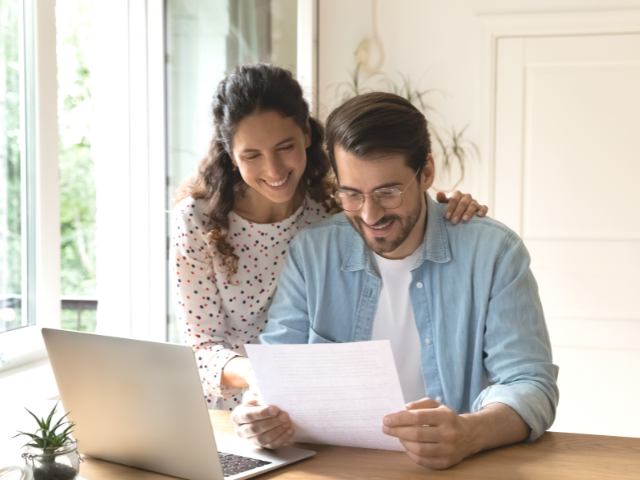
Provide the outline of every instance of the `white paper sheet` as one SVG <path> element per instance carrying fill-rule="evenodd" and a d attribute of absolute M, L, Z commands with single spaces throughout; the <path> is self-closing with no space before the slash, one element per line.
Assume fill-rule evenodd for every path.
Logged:
<path fill-rule="evenodd" d="M 389 340 L 338 344 L 271 345 L 245 345 L 257 378 L 264 402 L 269 405 L 275 405 L 290 415 L 296 430 L 294 441 L 298 442 L 393 450 L 404 450 L 398 439 L 382 433 L 382 420 L 385 415 L 406 409 Z"/>

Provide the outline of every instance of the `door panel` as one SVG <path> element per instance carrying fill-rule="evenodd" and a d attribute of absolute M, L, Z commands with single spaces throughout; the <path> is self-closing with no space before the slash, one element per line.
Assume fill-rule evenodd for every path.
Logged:
<path fill-rule="evenodd" d="M 527 64 L 525 68 L 525 133 L 523 210 L 526 214 L 523 219 L 524 234 L 529 237 L 590 239 L 597 238 L 616 239 L 627 238 L 640 239 L 640 222 L 631 221 L 629 214 L 636 212 L 638 180 L 640 176 L 640 162 L 631 161 L 634 156 L 638 160 L 640 149 L 640 61 L 625 63 L 613 62 L 546 64 Z M 575 205 L 577 199 L 580 206 L 569 215 L 558 211 L 558 204 Z M 609 190 L 615 198 L 615 204 L 598 197 L 601 191 L 606 194 Z M 606 219 L 607 229 L 603 231 L 601 222 L 594 219 Z M 632 124 L 636 126 L 635 135 L 630 128 Z"/>
<path fill-rule="evenodd" d="M 554 350 L 554 360 L 560 367 L 559 385 L 561 401 L 553 430 L 608 435 L 640 436 L 640 343 L 640 207 L 637 194 L 640 176 L 640 34 L 612 35 L 502 38 L 498 40 L 496 80 L 495 169 L 495 216 L 522 235 L 532 257 L 532 268 L 537 279 Z"/>

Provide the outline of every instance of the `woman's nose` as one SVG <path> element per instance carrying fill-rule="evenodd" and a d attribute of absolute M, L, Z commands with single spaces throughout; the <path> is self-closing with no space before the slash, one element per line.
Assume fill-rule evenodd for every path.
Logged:
<path fill-rule="evenodd" d="M 266 173 L 274 180 L 280 180 L 286 173 L 283 163 L 279 157 L 275 154 L 267 154 L 267 162 Z"/>

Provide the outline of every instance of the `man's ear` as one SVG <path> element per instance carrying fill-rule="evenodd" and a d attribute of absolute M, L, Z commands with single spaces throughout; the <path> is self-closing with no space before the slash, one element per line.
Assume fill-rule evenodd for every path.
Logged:
<path fill-rule="evenodd" d="M 434 158 L 430 152 L 427 157 L 427 161 L 425 165 L 420 174 L 421 187 L 423 191 L 427 191 L 433 185 L 435 177 L 435 165 Z"/>

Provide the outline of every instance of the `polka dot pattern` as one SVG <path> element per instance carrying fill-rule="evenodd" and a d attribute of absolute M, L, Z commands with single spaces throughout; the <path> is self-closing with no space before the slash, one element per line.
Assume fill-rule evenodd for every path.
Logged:
<path fill-rule="evenodd" d="M 253 223 L 232 212 L 229 216 L 230 226 L 227 242 L 235 248 L 235 254 L 239 256 L 238 273 L 228 282 L 221 255 L 217 251 L 212 252 L 214 269 L 210 268 L 207 229 L 206 201 L 186 198 L 177 205 L 173 212 L 172 242 L 170 260 L 175 309 L 181 342 L 190 346 L 194 351 L 205 395 L 209 408 L 231 410 L 242 401 L 242 389 L 220 385 L 221 371 L 228 361 L 239 355 L 246 355 L 244 343 L 258 343 L 258 336 L 266 327 L 267 313 L 277 286 L 277 282 L 292 239 L 304 227 L 330 216 L 323 206 L 307 198 L 294 214 L 281 222 L 270 224 Z"/>

